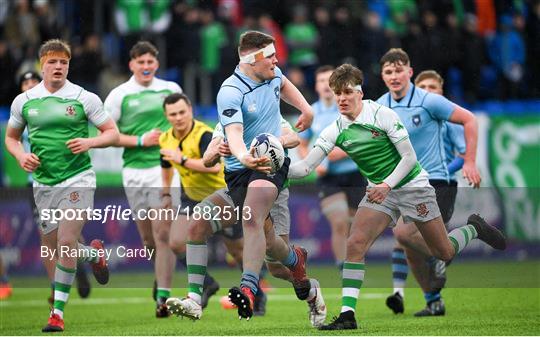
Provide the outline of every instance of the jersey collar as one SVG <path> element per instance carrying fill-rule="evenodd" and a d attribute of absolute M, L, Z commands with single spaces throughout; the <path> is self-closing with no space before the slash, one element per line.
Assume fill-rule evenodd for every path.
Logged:
<path fill-rule="evenodd" d="M 238 76 L 244 81 L 252 88 L 256 87 L 268 82 L 268 80 L 261 82 L 257 82 L 252 79 L 240 70 L 239 66 L 237 65 L 235 69 L 234 73 Z"/>
<path fill-rule="evenodd" d="M 405 106 L 410 107 L 410 105 L 416 89 L 415 85 L 411 82 L 409 82 L 409 88 L 405 96 L 399 100 L 399 102 L 393 99 L 391 94 L 392 93 L 388 92 L 388 107 L 393 108 L 391 107 L 400 106 Z"/>

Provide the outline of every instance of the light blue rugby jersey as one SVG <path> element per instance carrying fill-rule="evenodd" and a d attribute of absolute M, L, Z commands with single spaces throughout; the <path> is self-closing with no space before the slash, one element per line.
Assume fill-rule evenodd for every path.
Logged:
<path fill-rule="evenodd" d="M 446 164 L 449 165 L 456 157 L 458 153 L 463 155 L 466 151 L 466 146 L 464 134 L 464 128 L 462 125 L 449 122 L 445 122 L 444 125 L 444 138 L 443 136 L 446 158 Z M 456 180 L 455 173 L 450 175 L 450 180 Z"/>
<path fill-rule="evenodd" d="M 248 150 L 252 141 L 259 133 L 269 133 L 279 137 L 281 133 L 280 92 L 282 84 L 282 71 L 277 67 L 275 67 L 275 78 L 259 83 L 257 83 L 241 72 L 237 66 L 233 74 L 223 82 L 217 96 L 217 105 L 219 121 L 225 128 L 228 124 L 239 123 L 243 124 L 243 140 Z M 231 172 L 245 168 L 234 156 L 225 157 L 225 171 Z"/>
<path fill-rule="evenodd" d="M 443 139 L 444 127 L 445 120 L 448 120 L 455 107 L 450 101 L 441 95 L 430 93 L 409 83 L 409 89 L 406 95 L 398 102 L 393 99 L 390 93 L 386 93 L 377 100 L 378 103 L 391 108 L 397 113 L 408 131 L 411 142 L 421 165 L 429 174 L 429 179 L 437 179 L 449 181 L 450 177 L 447 169 L 446 156 Z"/>
<path fill-rule="evenodd" d="M 321 100 L 320 100 L 312 104 L 314 115 L 313 122 L 310 128 L 299 134 L 302 139 L 311 140 L 310 145 L 313 145 L 314 141 L 318 138 L 322 130 L 323 130 L 341 116 L 336 103 L 327 108 Z M 325 159 L 327 166 L 328 174 L 340 174 L 345 173 L 356 172 L 359 170 L 353 160 L 348 157 L 337 161 L 329 161 Z"/>

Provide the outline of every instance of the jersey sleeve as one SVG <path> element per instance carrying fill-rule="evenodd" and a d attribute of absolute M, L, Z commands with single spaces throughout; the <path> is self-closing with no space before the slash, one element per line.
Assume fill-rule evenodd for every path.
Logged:
<path fill-rule="evenodd" d="M 324 129 L 320 134 L 313 147 L 319 147 L 328 155 L 332 151 L 334 147 L 340 132 L 336 121 Z"/>
<path fill-rule="evenodd" d="M 22 129 L 26 126 L 26 122 L 22 114 L 22 110 L 23 106 L 26 101 L 25 94 L 19 94 L 12 103 L 10 110 L 10 117 L 8 121 L 8 126 L 17 129 Z"/>
<path fill-rule="evenodd" d="M 444 97 L 440 95 L 432 93 L 428 93 L 425 98 L 423 105 L 430 113 L 434 119 L 443 120 L 448 120 L 455 108 L 454 104 Z"/>
<path fill-rule="evenodd" d="M 400 119 L 398 115 L 392 109 L 382 106 L 381 106 L 377 114 L 377 120 L 380 127 L 383 131 L 385 131 L 390 140 L 394 144 L 396 144 L 410 137 L 409 136 L 407 131 Z"/>
<path fill-rule="evenodd" d="M 168 82 L 169 86 L 169 90 L 170 90 L 175 93 L 182 93 L 183 91 L 181 87 L 175 82 L 170 81 Z"/>
<path fill-rule="evenodd" d="M 461 154 L 464 154 L 466 151 L 466 146 L 464 133 L 464 129 L 462 125 L 448 122 L 447 124 L 448 130 L 448 135 L 454 148 Z"/>
<path fill-rule="evenodd" d="M 116 123 L 120 119 L 121 115 L 121 103 L 123 96 L 118 88 L 114 88 L 109 94 L 106 98 L 104 104 L 104 110 Z"/>
<path fill-rule="evenodd" d="M 223 128 L 221 124 L 219 123 L 217 123 L 215 127 L 212 135 L 212 139 L 217 138 L 225 138 L 225 136 Z"/>
<path fill-rule="evenodd" d="M 86 91 L 85 91 L 83 96 L 80 97 L 82 102 L 89 121 L 96 126 L 99 126 L 106 122 L 109 118 L 109 116 L 105 110 L 104 110 L 102 101 L 96 94 Z"/>
<path fill-rule="evenodd" d="M 212 139 L 213 139 L 212 134 L 210 131 L 207 131 L 203 133 L 199 142 L 199 149 L 201 156 L 205 152 Z"/>
<path fill-rule="evenodd" d="M 165 160 L 164 161 L 163 155 L 160 155 L 160 166 L 163 168 L 171 168 L 172 166 L 172 165 L 169 161 Z"/>
<path fill-rule="evenodd" d="M 230 124 L 237 123 L 243 124 L 243 119 L 241 107 L 242 101 L 242 92 L 238 88 L 230 86 L 223 86 L 219 91 L 216 99 L 217 103 L 218 114 L 219 120 L 223 127 L 225 127 Z"/>
<path fill-rule="evenodd" d="M 282 129 L 286 129 L 293 130 L 292 126 L 291 125 L 285 118 L 281 117 L 281 124 L 280 124 Z"/>

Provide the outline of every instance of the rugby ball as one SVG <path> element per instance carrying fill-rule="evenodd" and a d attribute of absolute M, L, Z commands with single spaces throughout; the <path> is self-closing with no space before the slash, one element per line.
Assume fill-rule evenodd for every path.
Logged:
<path fill-rule="evenodd" d="M 277 172 L 282 166 L 285 160 L 285 152 L 283 147 L 281 143 L 277 137 L 271 134 L 267 133 L 262 133 L 255 137 L 252 142 L 251 147 L 255 149 L 254 154 L 255 157 L 258 158 L 266 157 L 270 159 L 271 171 L 273 173 Z"/>

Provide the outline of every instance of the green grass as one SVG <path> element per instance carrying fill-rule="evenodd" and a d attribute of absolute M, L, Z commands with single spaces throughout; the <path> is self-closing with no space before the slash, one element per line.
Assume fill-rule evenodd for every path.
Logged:
<path fill-rule="evenodd" d="M 449 287 L 443 293 L 447 309 L 446 317 L 416 318 L 411 315 L 425 305 L 419 288 L 406 289 L 406 311 L 404 315 L 395 316 L 385 307 L 384 300 L 390 292 L 390 266 L 386 264 L 378 265 L 368 264 L 365 287 L 361 291 L 356 314 L 360 330 L 333 333 L 321 332 L 310 327 L 307 314 L 307 305 L 297 300 L 286 283 L 269 278 L 275 288 L 270 292 L 266 316 L 239 321 L 235 310 L 222 310 L 218 302 L 219 297 L 225 294 L 227 287 L 239 281 L 238 271 L 229 269 L 213 270 L 213 275 L 220 281 L 222 288 L 218 296 L 213 297 L 201 320 L 196 322 L 175 317 L 157 320 L 154 316 L 154 304 L 150 296 L 150 289 L 141 287 L 151 284 L 153 276 L 148 273 L 133 273 L 113 274 L 107 287 L 95 286 L 89 299 L 79 299 L 75 289 L 66 308 L 66 334 L 73 335 L 352 335 L 540 335 L 540 319 L 539 262 L 518 262 L 478 263 L 462 262 L 453 264 L 449 271 Z M 0 302 L 0 335 L 40 335 L 48 314 L 46 299 L 50 291 L 46 288 L 35 288 L 48 282 L 44 278 L 11 278 L 15 287 L 14 294 L 8 301 Z M 339 275 L 334 267 L 312 266 L 309 273 L 320 278 L 329 312 L 327 320 L 339 313 L 340 305 Z M 177 272 L 174 284 L 185 285 L 185 272 Z M 175 288 L 172 296 L 183 296 L 186 290 Z M 411 286 L 415 284 L 411 276 L 408 282 Z"/>

